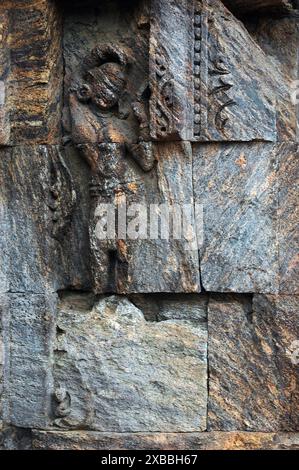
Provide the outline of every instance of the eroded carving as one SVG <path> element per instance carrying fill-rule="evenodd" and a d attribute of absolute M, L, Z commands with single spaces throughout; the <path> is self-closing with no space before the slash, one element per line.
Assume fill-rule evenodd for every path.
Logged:
<path fill-rule="evenodd" d="M 141 142 L 137 144 L 127 144 L 126 148 L 133 158 L 144 172 L 148 172 L 152 170 L 154 166 L 155 159 L 154 155 L 152 142 Z"/>
<path fill-rule="evenodd" d="M 139 124 L 139 143 L 127 143 L 127 150 L 138 164 L 143 171 L 147 172 L 153 169 L 155 159 L 154 158 L 154 154 L 150 140 L 149 113 L 149 107 L 150 91 L 149 84 L 145 83 L 142 87 L 137 96 L 137 100 L 131 104 L 135 116 Z"/>
<path fill-rule="evenodd" d="M 174 78 L 169 69 L 167 61 L 167 56 L 162 47 L 161 46 L 155 49 L 153 64 L 154 62 L 154 71 L 156 80 L 156 87 L 153 91 L 150 108 L 152 121 L 154 122 L 152 138 L 156 139 L 164 139 L 167 137 L 172 135 L 174 131 L 174 116 L 173 112 L 174 102 Z"/>
<path fill-rule="evenodd" d="M 209 93 L 211 97 L 217 101 L 214 119 L 214 123 L 216 128 L 219 132 L 225 132 L 225 126 L 229 120 L 229 116 L 226 111 L 228 107 L 236 105 L 236 102 L 230 97 L 228 93 L 233 86 L 230 72 L 226 66 L 224 60 L 219 52 L 214 58 L 210 58 L 210 67 L 209 71 L 212 78 L 212 88 Z"/>
<path fill-rule="evenodd" d="M 55 420 L 55 424 L 59 425 L 61 420 L 59 419 L 64 418 L 70 414 L 71 410 L 71 397 L 69 393 L 63 386 L 60 385 L 55 389 L 54 394 L 55 406 L 55 410 L 54 412 L 57 419 Z"/>
<path fill-rule="evenodd" d="M 99 149 L 93 144 L 100 144 L 106 142 L 125 144 L 129 153 L 144 171 L 150 171 L 154 164 L 154 159 L 151 153 L 151 143 L 144 143 L 149 141 L 149 85 L 145 83 L 128 105 L 130 100 L 126 89 L 128 60 L 126 52 L 121 48 L 107 44 L 95 47 L 83 61 L 82 70 L 83 83 L 71 87 L 69 101 L 70 106 L 72 139 L 90 166 L 93 173 L 98 173 Z M 138 138 L 132 140 L 128 128 L 124 129 L 121 122 L 125 122 L 131 112 L 135 116 L 138 132 Z M 118 124 L 114 120 L 115 116 L 119 119 Z"/>
<path fill-rule="evenodd" d="M 71 129 L 72 139 L 76 144 L 87 143 L 96 143 L 106 141 L 118 141 L 119 137 L 119 131 L 116 125 L 113 121 L 112 117 L 119 119 L 126 117 L 126 113 L 122 111 L 122 99 L 126 86 L 126 69 L 128 62 L 125 51 L 118 47 L 106 44 L 97 46 L 82 60 L 82 70 L 80 82 L 73 85 L 70 89 L 69 103 L 70 107 Z"/>
<path fill-rule="evenodd" d="M 197 1 L 195 5 L 194 16 L 194 137 L 201 135 L 201 125 L 202 103 L 201 94 L 202 89 L 201 84 L 202 76 L 201 72 L 202 58 L 202 2 Z"/>
<path fill-rule="evenodd" d="M 214 18 L 214 12 L 209 9 L 209 1 L 203 0 L 195 0 L 194 9 L 194 67 L 193 71 L 194 77 L 194 137 L 199 138 L 208 131 L 210 125 L 213 129 L 222 134 L 225 132 L 225 127 L 229 119 L 227 108 L 236 104 L 228 93 L 233 86 L 230 71 L 225 62 L 225 52 L 222 51 L 218 36 L 211 41 L 209 28 L 213 28 Z"/>
<path fill-rule="evenodd" d="M 81 85 L 77 90 L 77 96 L 80 101 L 85 103 L 90 102 L 95 106 L 101 110 L 108 110 L 117 105 L 126 85 L 126 79 L 125 70 L 127 63 L 127 58 L 125 52 L 110 45 L 96 46 L 91 52 L 90 56 L 85 59 L 84 64 L 84 72 L 83 76 L 86 82 Z"/>

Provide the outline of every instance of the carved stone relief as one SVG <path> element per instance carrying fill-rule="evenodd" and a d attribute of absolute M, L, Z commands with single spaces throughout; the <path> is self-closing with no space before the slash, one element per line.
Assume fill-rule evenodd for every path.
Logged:
<path fill-rule="evenodd" d="M 70 136 L 75 144 L 88 143 L 136 143 L 139 139 L 148 140 L 145 130 L 148 112 L 146 103 L 148 83 L 148 30 L 149 26 L 148 7 L 148 2 L 143 1 L 124 6 L 118 1 L 106 2 L 99 7 L 66 9 L 64 44 L 66 73 L 65 78 L 65 97 L 64 124 L 66 137 Z M 77 46 L 76 50 L 73 46 L 75 40 Z M 118 14 L 114 15 L 117 8 Z"/>
<path fill-rule="evenodd" d="M 202 156 L 195 146 L 192 158 L 187 144 L 163 146 L 158 141 L 169 142 L 241 141 L 262 140 L 276 141 L 278 137 L 271 68 L 264 68 L 266 57 L 251 38 L 246 30 L 218 0 L 195 0 L 191 2 L 154 0 L 149 4 L 140 2 L 131 7 L 130 16 L 125 13 L 114 24 L 111 19 L 111 6 L 105 5 L 102 11 L 73 9 L 65 18 L 65 102 L 64 115 L 65 143 L 74 144 L 91 169 L 90 186 L 91 205 L 90 214 L 90 230 L 91 256 L 94 288 L 97 293 L 110 292 L 126 293 L 135 292 L 175 291 L 196 292 L 200 290 L 198 254 L 185 252 L 179 248 L 179 243 L 143 240 L 132 243 L 125 239 L 99 240 L 97 231 L 99 220 L 99 205 L 110 204 L 119 209 L 119 201 L 126 200 L 125 204 L 157 204 L 174 199 L 169 188 L 163 188 L 160 194 L 154 188 L 162 188 L 165 180 L 172 181 L 171 190 L 181 191 L 175 159 L 180 158 L 179 171 L 185 171 L 186 186 L 198 190 L 191 173 L 199 167 Z M 176 263 L 165 272 L 154 273 L 154 267 L 159 266 L 159 252 L 162 247 L 176 259 Z M 137 261 L 141 244 L 148 253 L 146 264 L 139 268 Z M 245 68 L 236 64 L 245 43 L 248 49 L 241 53 L 247 55 Z M 136 41 L 133 45 L 125 29 L 127 22 L 136 34 Z M 188 281 L 175 283 L 177 269 L 183 270 Z M 196 202 L 193 194 L 185 190 L 186 202 Z M 259 77 L 259 88 L 251 87 L 255 77 Z M 141 269 L 146 272 L 149 280 L 145 286 Z M 275 264 L 268 278 L 275 277 Z M 233 286 L 239 284 L 233 271 Z M 266 282 L 257 289 L 274 284 Z M 76 50 L 72 45 L 74 40 L 79 45 Z M 164 161 L 170 166 L 166 172 Z M 256 272 L 252 265 L 251 277 Z"/>
<path fill-rule="evenodd" d="M 298 77 L 298 26 L 289 0 L 101 0 L 14 0 L 2 0 L 0 7 L 0 322 L 0 424 L 29 434 L 33 448 L 98 447 L 179 447 L 298 447 L 298 438 L 281 435 L 281 431 L 298 432 L 298 367 L 291 362 L 298 337 L 298 212 L 297 208 L 298 166 L 298 110 L 290 102 L 290 86 Z M 203 221 L 198 232 L 196 212 L 199 206 Z M 285 15 L 272 17 L 273 9 Z M 238 16 L 233 2 L 241 6 Z M 245 16 L 248 10 L 258 16 Z"/>

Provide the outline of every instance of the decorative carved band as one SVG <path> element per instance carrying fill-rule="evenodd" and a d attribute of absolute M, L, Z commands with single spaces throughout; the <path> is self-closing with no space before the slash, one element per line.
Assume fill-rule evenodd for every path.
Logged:
<path fill-rule="evenodd" d="M 204 137 L 215 131 L 222 134 L 229 119 L 225 109 L 237 103 L 228 95 L 228 91 L 232 88 L 231 76 L 219 46 L 217 35 L 213 35 L 211 30 L 215 19 L 210 11 L 210 0 L 194 0 L 194 62 L 193 66 L 194 86 L 194 138 L 197 139 Z"/>
<path fill-rule="evenodd" d="M 195 0 L 194 9 L 194 136 L 199 138 L 203 130 L 207 128 L 207 116 L 208 94 L 208 53 L 207 49 L 208 45 L 207 37 L 208 33 L 207 17 L 206 2 L 203 0 Z"/>
<path fill-rule="evenodd" d="M 158 47 L 155 52 L 154 62 L 157 86 L 156 91 L 151 102 L 151 115 L 155 121 L 155 134 L 153 137 L 156 139 L 164 138 L 172 134 L 174 130 L 173 113 L 174 78 L 168 69 L 167 58 L 161 47 Z"/>
<path fill-rule="evenodd" d="M 210 73 L 216 75 L 217 80 L 210 92 L 210 97 L 216 97 L 217 102 L 217 106 L 214 118 L 214 123 L 216 128 L 219 132 L 223 132 L 225 130 L 225 126 L 229 119 L 226 110 L 228 107 L 236 104 L 234 100 L 230 98 L 230 96 L 226 93 L 234 86 L 230 80 L 230 72 L 225 65 L 222 58 L 219 53 L 215 58 L 210 60 Z"/>

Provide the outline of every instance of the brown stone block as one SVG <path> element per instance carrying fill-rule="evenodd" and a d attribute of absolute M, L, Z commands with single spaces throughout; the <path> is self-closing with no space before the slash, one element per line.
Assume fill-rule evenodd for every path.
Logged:
<path fill-rule="evenodd" d="M 6 70 L 5 83 L 7 98 L 5 105 L 5 113 L 10 117 L 11 135 L 6 131 L 5 143 L 13 144 L 30 143 L 46 143 L 51 144 L 59 142 L 60 133 L 62 81 L 63 77 L 62 58 L 62 38 L 61 19 L 56 3 L 49 0 L 36 1 L 32 0 L 25 2 L 1 2 L 0 13 L 8 18 L 8 39 L 5 46 L 9 57 L 9 63 Z"/>
<path fill-rule="evenodd" d="M 32 443 L 33 449 L 42 450 L 159 450 L 252 450 L 299 450 L 299 435 L 295 433 L 263 433 L 229 432 L 187 433 L 124 433 L 120 434 L 116 433 L 104 433 L 80 431 L 68 432 L 55 432 L 39 431 L 33 430 Z"/>

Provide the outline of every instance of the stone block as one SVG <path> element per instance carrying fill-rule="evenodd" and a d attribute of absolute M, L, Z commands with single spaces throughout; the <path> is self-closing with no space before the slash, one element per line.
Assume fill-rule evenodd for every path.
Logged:
<path fill-rule="evenodd" d="M 145 172 L 126 149 L 118 144 L 103 144 L 97 147 L 93 147 L 97 169 L 93 176 L 90 233 L 94 289 L 98 293 L 117 293 L 121 294 L 138 293 L 181 292 L 200 292 L 198 253 L 196 239 L 197 227 L 194 210 L 192 180 L 192 149 L 189 143 L 178 142 L 174 143 L 154 143 L 151 149 L 155 163 L 150 171 Z M 115 219 L 109 226 L 113 228 L 107 234 L 103 232 L 106 211 L 105 207 L 113 212 Z M 125 213 L 126 219 L 124 235 L 117 229 L 119 215 Z M 163 227 L 156 232 L 151 231 L 160 215 L 164 217 Z M 179 219 L 180 233 L 172 229 Z M 92 155 L 89 147 L 86 152 Z M 177 217 L 176 209 L 180 210 Z"/>
<path fill-rule="evenodd" d="M 76 307 L 76 298 L 74 294 L 62 299 L 57 323 L 58 333 L 55 355 L 54 368 L 55 389 L 54 406 L 56 418 L 53 424 L 63 429 L 85 428 L 90 430 L 124 432 L 155 432 L 160 431 L 185 432 L 206 430 L 207 385 L 207 338 L 206 323 L 195 324 L 184 320 L 171 320 L 159 322 L 147 322 L 141 311 L 125 298 L 112 296 L 103 298 L 90 310 Z"/>
<path fill-rule="evenodd" d="M 63 72 L 62 57 L 62 36 L 61 19 L 55 2 L 48 0 L 29 0 L 25 2 L 21 0 L 14 1 L 6 0 L 1 2 L 0 11 L 0 43 L 5 50 L 6 57 L 4 71 L 3 66 L 2 54 L 0 52 L 0 122 L 6 123 L 2 130 L 0 143 L 12 145 L 26 143 L 54 144 L 59 143 L 60 137 L 61 104 Z"/>
<path fill-rule="evenodd" d="M 34 431 L 32 441 L 33 449 L 40 450 L 155 450 L 182 451 L 189 450 L 232 450 L 236 451 L 245 450 L 299 450 L 299 437 L 298 433 L 266 433 L 230 432 L 185 433 L 104 433 L 80 431 L 66 432 L 60 432 Z"/>
<path fill-rule="evenodd" d="M 299 180 L 299 148 L 297 144 L 280 144 L 278 155 L 278 213 L 279 229 L 278 233 L 279 243 L 279 289 L 281 294 L 299 294 L 298 280 L 299 270 L 299 233 L 298 229 L 299 223 L 299 210 L 298 206 L 299 194 L 298 188 Z"/>
<path fill-rule="evenodd" d="M 194 145 L 193 156 L 193 182 L 195 203 L 203 205 L 203 244 L 200 250 L 201 278 L 204 289 L 210 292 L 271 293 L 278 293 L 278 257 L 277 192 L 277 148 L 271 144 L 256 143 L 251 145 L 233 144 L 220 144 Z"/>
<path fill-rule="evenodd" d="M 254 295 L 252 302 L 250 296 L 224 296 L 217 294 L 211 296 L 208 307 L 209 331 L 209 398 L 208 431 L 246 431 L 255 432 L 298 431 L 299 425 L 297 412 L 299 400 L 298 351 L 299 324 L 298 317 L 298 297 L 286 296 L 272 296 Z"/>
<path fill-rule="evenodd" d="M 84 162 L 80 161 L 80 168 L 78 162 L 79 158 L 71 148 L 65 150 L 57 146 L 15 146 L 0 149 L 0 195 L 1 199 L 0 212 L 0 247 L 1 251 L 0 278 L 0 291 L 42 293 L 46 290 L 52 291 L 69 287 L 84 288 L 90 287 L 89 272 L 89 255 L 88 222 L 89 217 L 88 168 L 84 174 Z"/>
<path fill-rule="evenodd" d="M 53 391 L 52 369 L 55 328 L 54 323 L 56 303 L 56 295 L 16 294 L 1 294 L 0 301 L 1 320 L 4 344 L 3 357 L 3 394 L 2 398 L 3 410 L 3 419 L 5 423 L 24 428 L 46 428 L 50 424 L 51 406 L 51 398 Z"/>

